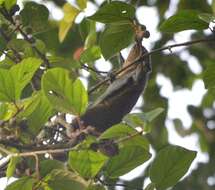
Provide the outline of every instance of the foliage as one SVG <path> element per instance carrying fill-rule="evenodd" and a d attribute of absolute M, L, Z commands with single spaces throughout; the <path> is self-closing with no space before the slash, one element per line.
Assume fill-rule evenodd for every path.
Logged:
<path fill-rule="evenodd" d="M 2 156 L 10 159 L 6 166 L 1 168 L 1 175 L 10 178 L 14 176 L 19 179 L 7 186 L 5 190 L 28 190 L 32 189 L 57 190 L 68 190 L 72 189 L 83 190 L 112 189 L 122 186 L 126 189 L 145 188 L 145 190 L 162 189 L 200 189 L 213 190 L 215 185 L 206 183 L 209 178 L 214 178 L 215 138 L 215 88 L 214 43 L 202 43 L 201 45 L 189 46 L 186 50 L 197 59 L 203 71 L 199 74 L 194 73 L 190 68 L 187 61 L 183 61 L 178 54 L 165 54 L 160 50 L 152 53 L 153 72 L 150 77 L 149 83 L 144 93 L 144 104 L 139 107 L 139 112 L 127 114 L 120 123 L 111 127 L 97 137 L 93 133 L 77 134 L 79 138 L 67 135 L 71 125 L 67 117 L 76 117 L 77 122 L 82 125 L 78 118 L 86 111 L 90 101 L 95 101 L 102 92 L 102 87 L 91 93 L 89 89 L 98 84 L 100 80 L 104 78 L 109 80 L 111 75 L 98 71 L 95 63 L 102 57 L 104 66 L 107 60 L 111 63 L 113 71 L 119 70 L 119 62 L 117 56 L 119 52 L 134 43 L 138 24 L 136 16 L 136 12 L 141 6 L 154 7 L 159 15 L 159 28 L 161 37 L 152 45 L 153 49 L 160 48 L 169 42 L 179 32 L 192 29 L 192 40 L 203 38 L 214 40 L 215 30 L 212 26 L 210 35 L 202 32 L 215 21 L 215 0 L 210 5 L 204 0 L 180 0 L 177 6 L 177 11 L 166 20 L 165 16 L 171 1 L 140 1 L 136 0 L 126 1 L 105 1 L 101 4 L 97 4 L 94 0 L 76 0 L 74 5 L 62 0 L 49 0 L 63 13 L 63 17 L 60 21 L 53 18 L 54 13 L 49 10 L 45 0 L 42 4 L 26 0 L 22 9 L 18 5 L 16 0 L 0 0 L 0 128 L 0 151 Z M 203 80 L 207 90 L 199 106 L 188 106 L 189 113 L 192 118 L 192 125 L 186 129 L 179 118 L 172 121 L 178 134 L 182 136 L 193 134 L 198 135 L 200 148 L 210 156 L 208 162 L 197 166 L 190 175 L 180 181 L 187 172 L 196 156 L 197 152 L 178 146 L 169 144 L 166 123 L 168 108 L 168 99 L 161 96 L 159 84 L 156 80 L 158 74 L 162 74 L 172 82 L 174 90 L 185 88 L 190 90 L 197 79 Z M 129 181 L 121 180 L 120 176 L 147 162 L 148 166 L 139 177 Z M 98 7 L 95 13 L 79 22 L 75 18 L 84 13 L 90 3 Z M 155 151 L 155 157 L 151 159 L 152 155 L 150 147 Z M 146 187 L 145 180 L 150 178 L 151 182 Z M 88 70 L 89 76 L 83 74 L 82 70 Z M 97 27 L 99 23 L 103 23 L 103 28 Z M 140 18 L 144 21 L 151 18 Z M 88 92 L 84 82 L 87 82 Z M 206 180 L 199 180 L 202 176 Z"/>

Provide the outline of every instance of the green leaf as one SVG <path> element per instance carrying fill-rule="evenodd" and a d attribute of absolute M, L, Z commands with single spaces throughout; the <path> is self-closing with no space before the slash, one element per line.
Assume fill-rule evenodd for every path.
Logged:
<path fill-rule="evenodd" d="M 211 13 L 212 11 L 211 7 L 208 3 L 207 1 L 203 0 L 180 0 L 178 5 L 178 9 L 183 10 L 189 9 L 196 10 L 203 12 L 206 12 Z"/>
<path fill-rule="evenodd" d="M 30 51 L 32 57 L 33 53 L 32 53 L 33 51 L 31 46 L 28 42 L 23 39 L 16 39 L 14 38 L 12 39 L 8 42 L 7 47 L 10 49 L 14 49 L 19 52 L 24 52 L 22 53 L 26 52 L 24 53 L 28 52 L 28 56 Z"/>
<path fill-rule="evenodd" d="M 112 2 L 107 4 L 106 4 L 99 9 L 95 14 L 87 18 L 89 19 L 104 23 L 110 23 L 122 21 L 126 21 L 133 20 L 135 15 L 135 8 L 131 5 L 127 4 L 123 2 L 115 1 Z"/>
<path fill-rule="evenodd" d="M 97 43 L 97 33 L 95 32 L 90 32 L 88 36 L 86 38 L 84 47 L 87 48 L 89 48 L 93 46 Z"/>
<path fill-rule="evenodd" d="M 207 69 L 204 71 L 203 75 L 203 79 L 205 86 L 205 88 L 209 89 L 211 88 L 215 88 L 215 66 L 214 64 L 210 64 L 211 65 L 208 65 Z"/>
<path fill-rule="evenodd" d="M 215 16 L 211 14 L 205 13 L 200 13 L 199 16 L 199 18 L 207 23 L 215 22 Z"/>
<path fill-rule="evenodd" d="M 73 103 L 73 108 L 74 108 L 76 112 L 75 113 L 79 115 L 85 112 L 86 108 L 88 104 L 88 95 L 86 90 L 81 81 L 82 80 L 76 79 L 72 86 L 72 89 L 73 87 L 72 92 L 73 92 L 71 98 L 73 102 L 72 105 Z"/>
<path fill-rule="evenodd" d="M 155 190 L 155 184 L 153 183 L 151 183 L 147 185 L 145 189 L 144 187 L 144 190 Z"/>
<path fill-rule="evenodd" d="M 162 32 L 166 32 L 173 33 L 182 31 L 187 30 L 193 29 L 198 30 L 202 30 L 208 28 L 208 24 L 201 20 L 198 16 L 199 12 L 194 10 L 182 10 L 184 11 L 180 11 L 176 14 L 172 16 L 165 21 L 161 24 L 160 29 Z"/>
<path fill-rule="evenodd" d="M 31 190 L 33 187 L 34 179 L 30 177 L 23 177 L 21 178 L 7 186 L 5 189 L 6 190 Z"/>
<path fill-rule="evenodd" d="M 62 169 L 62 170 L 66 168 L 64 163 L 57 160 L 53 160 L 49 159 L 47 160 L 45 160 L 41 161 L 40 166 L 40 176 L 43 177 L 44 177 L 50 173 L 51 173 L 52 170 L 57 169 Z"/>
<path fill-rule="evenodd" d="M 212 3 L 212 8 L 214 14 L 215 12 L 215 0 L 213 0 Z"/>
<path fill-rule="evenodd" d="M 126 147 L 121 148 L 118 155 L 115 156 L 111 158 L 110 159 L 107 164 L 105 168 L 105 175 L 111 178 L 116 178 L 125 174 L 129 172 L 133 169 L 147 161 L 151 156 L 151 154 L 144 148 L 140 146 L 124 146 Z"/>
<path fill-rule="evenodd" d="M 62 20 L 60 21 L 59 32 L 58 34 L 60 42 L 64 42 L 63 41 L 65 38 L 69 30 L 72 26 L 75 19 L 78 14 L 79 14 L 80 10 L 76 8 L 68 3 L 66 3 L 63 7 L 64 16 Z"/>
<path fill-rule="evenodd" d="M 100 58 L 101 56 L 101 52 L 99 47 L 97 46 L 93 46 L 87 49 L 81 54 L 80 58 L 80 62 L 83 63 L 87 63 L 92 62 Z"/>
<path fill-rule="evenodd" d="M 157 155 L 150 168 L 150 177 L 151 181 L 155 184 L 156 187 L 162 190 L 172 186 L 176 184 L 180 179 L 180 178 L 184 176 L 189 168 L 192 162 L 196 156 L 196 152 L 195 151 L 191 151 L 181 147 L 177 146 L 170 145 L 161 150 Z"/>
<path fill-rule="evenodd" d="M 25 118 L 29 116 L 37 107 L 40 102 L 41 97 L 41 93 L 40 92 L 36 92 L 34 93 L 30 96 L 30 97 L 23 100 L 22 101 L 21 103 L 22 111 L 16 116 L 20 118 Z"/>
<path fill-rule="evenodd" d="M 1 33 L 0 34 L 0 51 L 6 50 L 5 49 L 7 45 L 7 42 L 4 37 L 3 37 Z"/>
<path fill-rule="evenodd" d="M 34 111 L 29 111 L 30 115 L 28 113 L 27 116 L 27 123 L 31 132 L 31 133 L 36 134 L 40 131 L 43 126 L 54 113 L 53 107 L 52 106 L 47 99 L 44 94 L 43 95 L 41 91 L 36 98 L 35 101 L 36 103 L 37 101 L 36 105 L 30 105 L 33 106 L 33 110 Z M 32 109 L 32 108 L 28 108 L 29 110 Z M 35 106 L 37 107 L 34 107 Z"/>
<path fill-rule="evenodd" d="M 45 178 L 44 181 L 46 181 L 48 185 L 49 188 L 51 188 L 51 190 L 71 190 L 71 188 L 75 190 L 84 190 L 86 185 L 85 185 L 77 175 L 71 172 L 64 170 L 54 169 L 56 170 L 52 170 Z"/>
<path fill-rule="evenodd" d="M 14 78 L 12 76 L 9 70 L 4 69 L 0 69 L 0 101 L 7 102 L 14 102 L 16 99 L 16 91 Z"/>
<path fill-rule="evenodd" d="M 78 29 L 82 39 L 84 41 L 89 33 L 90 33 L 91 29 L 93 29 L 95 33 L 96 29 L 95 31 L 95 22 L 87 19 L 85 17 L 78 26 Z"/>
<path fill-rule="evenodd" d="M 149 112 L 145 113 L 135 113 L 127 114 L 123 119 L 126 123 L 133 127 L 141 127 L 145 128 L 145 124 L 148 123 L 152 122 L 157 116 L 161 114 L 164 110 L 163 108 L 157 108 Z"/>
<path fill-rule="evenodd" d="M 116 140 L 121 139 L 127 137 L 132 137 L 130 136 L 135 135 L 134 137 L 130 138 L 126 141 L 122 141 L 123 146 L 130 145 L 134 145 L 143 147 L 145 150 L 149 150 L 149 144 L 147 140 L 144 136 L 143 136 L 139 134 L 138 136 L 138 132 L 134 129 L 124 124 L 117 124 L 119 125 L 115 125 L 108 129 L 100 135 L 99 139 L 101 140 L 104 139 L 112 139 Z"/>
<path fill-rule="evenodd" d="M 33 33 L 43 32 L 43 31 L 47 30 L 48 26 L 48 22 L 49 12 L 47 8 L 43 5 L 33 2 L 26 2 L 26 3 L 23 10 L 20 13 L 21 18 L 22 22 L 23 25 L 26 26 L 30 27 L 32 29 Z"/>
<path fill-rule="evenodd" d="M 69 112 L 71 113 L 81 115 L 79 114 L 84 113 L 88 102 L 88 96 L 86 91 L 83 85 L 79 79 L 78 79 L 74 82 L 70 79 L 69 75 L 69 71 L 61 68 L 53 68 L 55 69 L 50 69 L 43 75 L 42 80 L 42 88 L 45 94 L 49 101 L 57 110 L 65 112 Z"/>
<path fill-rule="evenodd" d="M 7 10 L 10 10 L 15 4 L 16 6 L 17 1 L 18 0 L 6 0 L 5 2 L 5 6 Z"/>
<path fill-rule="evenodd" d="M 8 108 L 8 104 L 4 103 L 1 103 L 0 106 L 0 120 L 4 120 L 5 116 L 7 113 Z"/>
<path fill-rule="evenodd" d="M 71 167 L 73 169 L 81 175 L 82 177 L 87 178 L 91 178 L 95 177 L 97 173 L 98 173 L 105 163 L 107 161 L 108 157 L 98 152 L 95 152 L 91 150 L 80 150 L 78 151 L 70 151 L 69 156 L 69 164 Z"/>
<path fill-rule="evenodd" d="M 131 44 L 134 39 L 134 30 L 131 24 L 127 22 L 125 23 L 120 23 L 122 22 L 118 23 L 117 23 L 109 25 L 102 34 L 100 38 L 99 44 L 101 48 L 102 53 L 105 59 L 108 59 L 117 53 L 124 48 L 125 48 L 130 44 Z"/>
<path fill-rule="evenodd" d="M 90 185 L 89 188 L 88 186 L 86 190 L 106 190 L 106 189 L 103 185 L 99 184 L 93 184 L 95 185 Z"/>
<path fill-rule="evenodd" d="M 17 100 L 20 98 L 21 94 L 21 93 L 24 88 L 31 80 L 34 74 L 41 64 L 42 62 L 42 60 L 35 58 L 26 58 L 18 64 L 12 67 L 11 67 L 10 71 L 11 75 L 13 78 L 15 86 L 15 99 Z"/>
<path fill-rule="evenodd" d="M 6 174 L 7 178 L 8 178 L 12 177 L 15 171 L 16 167 L 16 166 L 21 160 L 21 158 L 19 157 L 11 157 L 9 164 L 8 163 Z"/>
<path fill-rule="evenodd" d="M 4 121 L 8 120 L 12 117 L 14 116 L 14 115 L 17 111 L 16 107 L 13 105 L 15 104 L 2 102 L 0 105 L 0 120 L 4 120 Z"/>
<path fill-rule="evenodd" d="M 76 0 L 76 1 L 78 5 L 81 10 L 85 9 L 87 6 L 87 0 Z"/>

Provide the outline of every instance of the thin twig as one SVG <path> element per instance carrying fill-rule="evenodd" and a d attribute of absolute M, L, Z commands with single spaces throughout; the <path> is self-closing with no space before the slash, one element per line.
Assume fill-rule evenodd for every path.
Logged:
<path fill-rule="evenodd" d="M 132 134 L 128 134 L 128 136 L 124 137 L 121 138 L 115 141 L 115 143 L 119 144 L 120 143 L 126 141 L 135 137 L 142 134 L 144 132 L 142 128 L 141 131 L 136 131 L 136 132 Z"/>
<path fill-rule="evenodd" d="M 4 7 L 0 10 L 0 12 L 5 18 L 6 19 L 10 22 L 23 37 L 24 39 L 25 40 L 30 44 L 32 48 L 44 62 L 44 64 L 48 67 L 50 67 L 50 65 L 49 61 L 46 56 L 45 54 L 44 54 L 35 46 L 33 37 L 29 37 L 28 34 L 25 33 L 20 26 L 20 25 L 21 24 L 17 25 L 13 18 Z M 5 38 L 5 39 L 10 40 L 9 38 Z M 2 32 L 1 30 L 0 32 Z"/>
<path fill-rule="evenodd" d="M 35 46 L 33 37 L 29 37 L 20 27 L 17 27 L 17 31 L 21 32 L 20 33 L 26 41 L 30 44 L 31 44 L 32 49 L 33 49 L 44 62 L 44 64 L 48 67 L 50 67 L 50 65 L 49 61 L 46 56 L 45 54 L 44 54 Z"/>
<path fill-rule="evenodd" d="M 112 75 L 116 77 L 118 75 L 129 68 L 133 66 L 133 65 L 138 63 L 144 57 L 166 50 L 169 50 L 176 47 L 187 46 L 188 46 L 199 43 L 204 42 L 215 42 L 215 39 L 213 38 L 203 38 L 205 39 L 200 39 L 186 42 L 182 43 L 175 44 L 159 48 L 156 49 L 142 55 L 141 57 L 134 61 L 132 63 L 125 67 L 112 74 Z M 90 94 L 100 87 L 101 86 L 108 82 L 112 78 L 108 77 L 107 78 L 97 84 L 88 91 L 88 94 Z"/>
<path fill-rule="evenodd" d="M 37 154 L 34 155 L 35 159 L 35 171 L 37 179 L 40 180 L 40 176 L 39 163 L 39 159 Z"/>
<path fill-rule="evenodd" d="M 6 52 L 4 51 L 0 51 L 2 54 L 3 54 L 12 61 L 16 63 L 18 63 L 18 61 Z"/>
<path fill-rule="evenodd" d="M 4 148 L 0 146 L 0 151 L 6 154 L 6 155 L 10 155 L 11 153 L 11 152 Z"/>
<path fill-rule="evenodd" d="M 88 71 L 90 70 L 96 73 L 97 74 L 108 74 L 109 72 L 104 71 L 100 71 L 92 67 L 86 66 L 88 65 L 83 64 L 82 67 Z"/>
<path fill-rule="evenodd" d="M 15 57 L 16 57 L 17 60 L 15 62 L 17 63 L 21 61 L 21 57 L 19 53 L 14 49 L 10 47 L 9 49 L 13 52 Z M 0 28 L 0 33 L 6 42 L 9 43 L 11 39 L 9 39 L 11 38 L 7 36 L 7 33 L 6 35 L 2 28 Z"/>
<path fill-rule="evenodd" d="M 34 151 L 24 152 L 18 153 L 14 153 L 8 154 L 12 157 L 33 157 L 31 156 L 35 157 L 35 155 L 39 155 L 52 154 L 60 153 L 64 153 L 68 152 L 72 150 L 77 150 L 77 148 L 75 147 L 70 147 L 72 148 L 68 148 L 52 149 L 42 150 Z"/>

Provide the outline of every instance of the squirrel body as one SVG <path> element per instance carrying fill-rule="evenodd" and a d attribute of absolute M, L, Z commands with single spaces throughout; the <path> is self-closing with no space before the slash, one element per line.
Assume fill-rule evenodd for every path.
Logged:
<path fill-rule="evenodd" d="M 99 132 L 102 132 L 114 125 L 121 122 L 124 116 L 130 112 L 137 101 L 139 97 L 146 87 L 150 72 L 152 71 L 150 56 L 146 56 L 141 58 L 142 55 L 148 52 L 145 47 L 142 46 L 141 42 L 136 42 L 136 43 L 131 50 L 126 60 L 123 65 L 123 67 L 127 67 L 130 64 L 139 59 L 137 63 L 126 69 L 121 73 L 118 76 L 109 86 L 106 91 L 102 94 L 94 104 L 88 107 L 87 111 L 82 115 L 81 115 L 79 119 L 74 119 L 72 123 L 72 128 L 76 129 L 80 128 L 80 125 L 86 127 L 90 126 Z"/>

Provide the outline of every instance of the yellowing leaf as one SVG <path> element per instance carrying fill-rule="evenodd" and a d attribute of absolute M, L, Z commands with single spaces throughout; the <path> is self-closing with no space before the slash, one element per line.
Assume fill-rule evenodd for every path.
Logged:
<path fill-rule="evenodd" d="M 212 8 L 214 14 L 215 12 L 215 0 L 213 0 L 212 4 Z"/>
<path fill-rule="evenodd" d="M 81 9 L 83 10 L 84 9 L 87 7 L 87 0 L 76 0 L 77 4 L 80 8 Z"/>
<path fill-rule="evenodd" d="M 80 10 L 76 8 L 68 3 L 66 3 L 63 7 L 64 17 L 61 21 L 60 23 L 59 30 L 59 39 L 61 43 L 65 38 L 69 30 L 72 26 L 75 19 L 78 14 L 79 14 Z"/>

